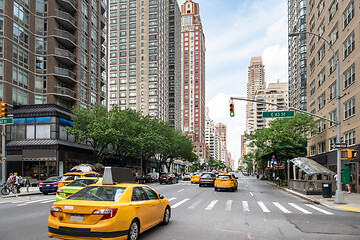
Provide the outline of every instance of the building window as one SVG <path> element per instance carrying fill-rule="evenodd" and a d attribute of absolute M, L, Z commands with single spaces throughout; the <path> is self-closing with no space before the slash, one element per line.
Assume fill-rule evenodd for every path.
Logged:
<path fill-rule="evenodd" d="M 315 145 L 311 145 L 313 146 L 310 146 L 310 156 L 314 156 L 316 153 L 316 149 Z"/>
<path fill-rule="evenodd" d="M 344 140 L 345 142 L 348 146 L 355 145 L 355 130 L 350 130 L 352 131 L 345 132 L 344 135 Z"/>
<path fill-rule="evenodd" d="M 326 152 L 326 144 L 324 140 L 323 142 L 319 143 L 318 144 L 319 154 Z"/>
<path fill-rule="evenodd" d="M 347 8 L 343 14 L 343 18 L 344 28 L 346 27 L 353 18 L 354 16 L 354 1 L 352 1 Z"/>
<path fill-rule="evenodd" d="M 343 75 L 344 83 L 344 89 L 348 88 L 351 85 L 355 82 L 355 64 L 353 65 L 345 71 Z"/>
<path fill-rule="evenodd" d="M 330 84 L 329 91 L 329 99 L 330 101 L 336 97 L 336 82 L 334 83 L 331 85 Z"/>
<path fill-rule="evenodd" d="M 333 45 L 336 41 L 338 38 L 338 27 L 336 26 L 332 31 L 329 36 L 330 44 Z"/>
<path fill-rule="evenodd" d="M 334 55 L 329 62 L 329 74 L 331 74 L 335 71 L 336 67 L 336 59 L 338 59 L 338 52 L 335 53 L 335 57 L 334 59 Z"/>
<path fill-rule="evenodd" d="M 351 52 L 355 49 L 355 33 L 353 32 L 347 39 L 344 43 L 343 45 L 344 53 L 344 59 L 348 56 L 349 56 Z"/>
<path fill-rule="evenodd" d="M 338 9 L 338 0 L 334 0 L 329 9 L 329 22 L 331 21 Z"/>
<path fill-rule="evenodd" d="M 324 69 L 319 73 L 318 78 L 318 86 L 320 87 L 325 81 L 325 69 Z"/>
<path fill-rule="evenodd" d="M 329 150 L 334 150 L 335 148 L 334 149 L 333 144 L 337 143 L 336 142 L 336 137 L 332 138 L 330 138 L 329 141 Z"/>
<path fill-rule="evenodd" d="M 310 85 L 310 95 L 313 95 L 315 92 L 315 81 L 312 81 Z"/>
<path fill-rule="evenodd" d="M 352 98 L 346 102 L 344 104 L 344 120 L 345 120 L 355 115 L 355 97 Z"/>
<path fill-rule="evenodd" d="M 312 59 L 311 63 L 310 61 L 310 72 L 313 73 L 315 69 L 315 59 Z"/>
<path fill-rule="evenodd" d="M 318 110 L 322 109 L 325 105 L 326 102 L 325 93 L 324 91 L 318 98 Z"/>
<path fill-rule="evenodd" d="M 318 123 L 318 132 L 320 133 L 325 131 L 326 127 L 325 120 L 320 120 Z"/>
<path fill-rule="evenodd" d="M 333 121 L 337 121 L 337 118 L 336 109 L 332 111 L 329 113 L 329 119 Z M 330 128 L 336 125 L 334 122 L 329 122 L 329 128 Z"/>

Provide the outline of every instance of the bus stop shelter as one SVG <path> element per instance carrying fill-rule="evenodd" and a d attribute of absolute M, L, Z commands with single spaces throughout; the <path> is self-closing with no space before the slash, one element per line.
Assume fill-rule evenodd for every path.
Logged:
<path fill-rule="evenodd" d="M 331 189 L 332 193 L 335 193 L 336 187 L 336 183 L 334 177 L 335 173 L 322 165 L 311 159 L 303 157 L 300 157 L 292 159 L 288 162 L 287 174 L 288 178 L 288 187 L 296 191 L 309 195 L 318 195 L 322 194 L 322 187 L 323 183 L 331 184 Z"/>

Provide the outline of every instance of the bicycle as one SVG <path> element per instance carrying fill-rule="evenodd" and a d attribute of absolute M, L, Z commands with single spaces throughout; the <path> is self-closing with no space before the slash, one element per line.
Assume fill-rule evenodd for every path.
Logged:
<path fill-rule="evenodd" d="M 1 189 L 1 194 L 4 195 L 9 195 L 11 191 L 14 194 L 16 194 L 17 190 L 15 185 L 11 186 L 7 185 L 9 184 L 4 184 L 2 188 Z"/>

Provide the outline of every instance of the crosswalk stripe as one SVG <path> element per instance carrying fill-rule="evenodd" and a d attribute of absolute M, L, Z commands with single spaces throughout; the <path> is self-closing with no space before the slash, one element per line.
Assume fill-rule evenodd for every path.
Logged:
<path fill-rule="evenodd" d="M 293 203 L 287 203 L 290 205 L 300 211 L 306 214 L 312 214 L 312 213 L 300 207 Z"/>
<path fill-rule="evenodd" d="M 243 209 L 243 211 L 250 211 L 248 204 L 248 202 L 246 201 L 242 201 Z"/>
<path fill-rule="evenodd" d="M 175 200 L 177 198 L 174 197 L 167 200 L 170 201 L 168 202 Z"/>
<path fill-rule="evenodd" d="M 218 200 L 214 200 L 204 209 L 206 210 L 210 210 L 214 207 Z"/>
<path fill-rule="evenodd" d="M 190 206 L 187 208 L 192 209 L 193 209 L 199 204 L 203 201 L 202 200 L 198 200 Z"/>
<path fill-rule="evenodd" d="M 277 202 L 273 202 L 274 205 L 279 208 L 282 212 L 287 213 L 292 213 L 284 207 L 282 205 Z"/>
<path fill-rule="evenodd" d="M 54 201 L 56 200 L 52 199 L 50 200 L 49 200 L 41 202 L 39 203 L 45 203 L 52 202 L 56 202 Z"/>
<path fill-rule="evenodd" d="M 258 202 L 259 205 L 263 211 L 264 212 L 270 212 L 266 207 L 264 203 L 262 202 Z"/>
<path fill-rule="evenodd" d="M 172 206 L 171 207 L 171 208 L 175 208 L 179 206 L 189 200 L 189 198 L 185 198 L 185 199 L 177 203 Z"/>
<path fill-rule="evenodd" d="M 18 206 L 22 206 L 37 202 L 43 201 L 43 199 L 39 199 L 41 200 L 37 200 L 25 202 L 21 204 L 16 205 Z"/>
<path fill-rule="evenodd" d="M 315 206 L 309 204 L 305 204 L 305 205 L 314 209 L 328 215 L 333 215 L 333 213 L 327 211 L 319 208 Z"/>
<path fill-rule="evenodd" d="M 233 200 L 228 200 L 226 204 L 225 209 L 226 211 L 230 211 L 231 209 Z"/>

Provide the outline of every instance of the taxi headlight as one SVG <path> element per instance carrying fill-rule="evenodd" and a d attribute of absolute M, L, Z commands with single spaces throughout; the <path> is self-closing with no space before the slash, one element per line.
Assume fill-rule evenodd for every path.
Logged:
<path fill-rule="evenodd" d="M 109 209 L 98 209 L 94 210 L 92 214 L 95 215 L 103 215 L 101 219 L 100 220 L 108 219 L 114 217 L 115 217 L 116 214 L 118 210 L 117 208 L 113 208 Z"/>

